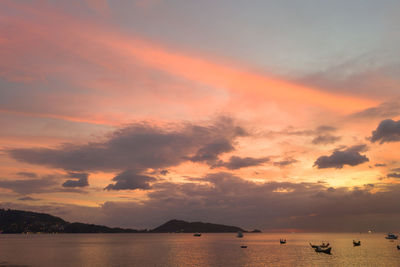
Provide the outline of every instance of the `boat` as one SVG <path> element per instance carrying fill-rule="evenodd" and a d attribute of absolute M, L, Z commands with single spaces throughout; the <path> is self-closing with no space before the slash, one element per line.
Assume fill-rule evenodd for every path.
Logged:
<path fill-rule="evenodd" d="M 397 245 L 397 249 L 400 250 L 400 245 Z"/>
<path fill-rule="evenodd" d="M 192 236 L 199 237 L 203 234 L 199 233 L 196 233 Z"/>
<path fill-rule="evenodd" d="M 322 248 L 326 248 L 329 247 L 330 244 L 328 242 L 327 244 L 323 243 L 319 246 Z"/>
<path fill-rule="evenodd" d="M 398 239 L 398 236 L 391 233 L 388 233 L 386 237 L 384 238 L 393 240 L 395 239 Z"/>
<path fill-rule="evenodd" d="M 315 252 L 322 253 L 331 254 L 331 247 L 326 248 L 316 247 L 315 250 Z"/>
<path fill-rule="evenodd" d="M 246 245 L 242 245 L 241 248 L 247 248 L 247 246 Z"/>
<path fill-rule="evenodd" d="M 359 240 L 357 243 L 354 239 L 353 241 L 353 246 L 360 246 L 361 245 L 361 241 Z"/>
<path fill-rule="evenodd" d="M 286 244 L 287 240 L 286 242 L 286 239 L 280 239 L 280 244 Z"/>
<path fill-rule="evenodd" d="M 240 230 L 237 234 L 237 238 L 242 238 L 243 236 L 243 232 L 241 231 Z"/>
<path fill-rule="evenodd" d="M 310 243 L 309 243 L 311 247 L 315 249 L 315 248 L 320 247 L 321 248 L 325 248 L 329 247 L 330 244 L 328 243 L 325 244 L 324 242 L 320 245 L 314 245 Z"/>

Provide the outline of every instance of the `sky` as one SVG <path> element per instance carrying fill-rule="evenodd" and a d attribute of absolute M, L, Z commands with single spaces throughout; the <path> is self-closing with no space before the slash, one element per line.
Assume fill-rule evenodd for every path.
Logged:
<path fill-rule="evenodd" d="M 267 231 L 399 231 L 400 155 L 400 26 L 398 1 L 321 1 L 224 1 L 143 0 L 127 1 L 88 0 L 84 1 L 18 1 L 0 0 L 0 207 L 44 212 L 59 216 L 67 220 L 141 229 L 155 227 L 170 219 L 213 222 Z"/>

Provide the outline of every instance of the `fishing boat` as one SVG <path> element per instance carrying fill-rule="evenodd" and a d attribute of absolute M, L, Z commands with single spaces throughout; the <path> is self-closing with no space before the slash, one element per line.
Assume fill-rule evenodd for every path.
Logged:
<path fill-rule="evenodd" d="M 247 246 L 246 245 L 242 245 L 241 248 L 247 248 Z"/>
<path fill-rule="evenodd" d="M 395 240 L 393 239 L 398 239 L 398 236 L 394 234 L 390 233 L 389 232 L 385 238 L 388 239 Z"/>
<path fill-rule="evenodd" d="M 203 234 L 199 233 L 196 233 L 192 236 L 199 237 Z"/>
<path fill-rule="evenodd" d="M 286 239 L 280 239 L 280 244 L 286 244 L 287 240 L 286 242 Z"/>
<path fill-rule="evenodd" d="M 320 245 L 314 245 L 310 243 L 309 243 L 311 247 L 315 249 L 315 248 L 320 247 L 321 248 L 325 248 L 329 247 L 330 244 L 329 243 L 325 244 L 324 242 Z"/>
<path fill-rule="evenodd" d="M 241 231 L 240 230 L 237 234 L 237 238 L 242 238 L 243 236 L 243 232 Z"/>
<path fill-rule="evenodd" d="M 359 240 L 357 243 L 354 239 L 353 241 L 353 246 L 360 246 L 361 245 L 361 241 Z"/>
<path fill-rule="evenodd" d="M 331 254 L 331 247 L 326 248 L 316 247 L 315 250 L 315 252 L 322 253 Z"/>

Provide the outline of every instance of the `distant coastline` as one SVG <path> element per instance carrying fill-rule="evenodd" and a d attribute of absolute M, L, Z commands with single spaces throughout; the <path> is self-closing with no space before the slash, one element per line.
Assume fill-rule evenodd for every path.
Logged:
<path fill-rule="evenodd" d="M 0 209 L 0 233 L 6 234 L 37 233 L 221 233 L 248 232 L 240 227 L 209 223 L 199 222 L 188 222 L 181 220 L 171 220 L 153 229 L 147 229 L 141 230 L 122 228 L 117 227 L 113 228 L 101 225 L 89 224 L 77 222 L 68 222 L 59 217 L 54 216 L 49 214 L 18 210 L 4 209 Z M 257 233 L 262 232 L 259 230 L 254 230 L 250 232 Z"/>

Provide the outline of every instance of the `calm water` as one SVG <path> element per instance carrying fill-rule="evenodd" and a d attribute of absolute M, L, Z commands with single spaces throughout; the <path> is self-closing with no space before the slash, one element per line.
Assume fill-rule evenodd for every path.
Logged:
<path fill-rule="evenodd" d="M 190 234 L 61 234 L 51 235 L 47 234 L 27 235 L 0 235 L 0 266 L 157 266 L 292 266 L 400 266 L 400 253 L 395 246 L 400 243 L 396 239 L 393 243 L 385 239 L 383 234 L 367 234 L 246 234 L 243 239 L 236 238 L 234 234 L 204 234 L 200 237 L 194 237 Z M 315 253 L 308 243 L 319 243 L 327 240 L 332 246 L 332 255 Z M 363 244 L 359 247 L 353 247 L 352 239 L 360 239 Z M 284 245 L 279 245 L 279 238 L 286 238 L 288 243 Z M 242 249 L 239 245 L 247 245 L 248 249 Z"/>

